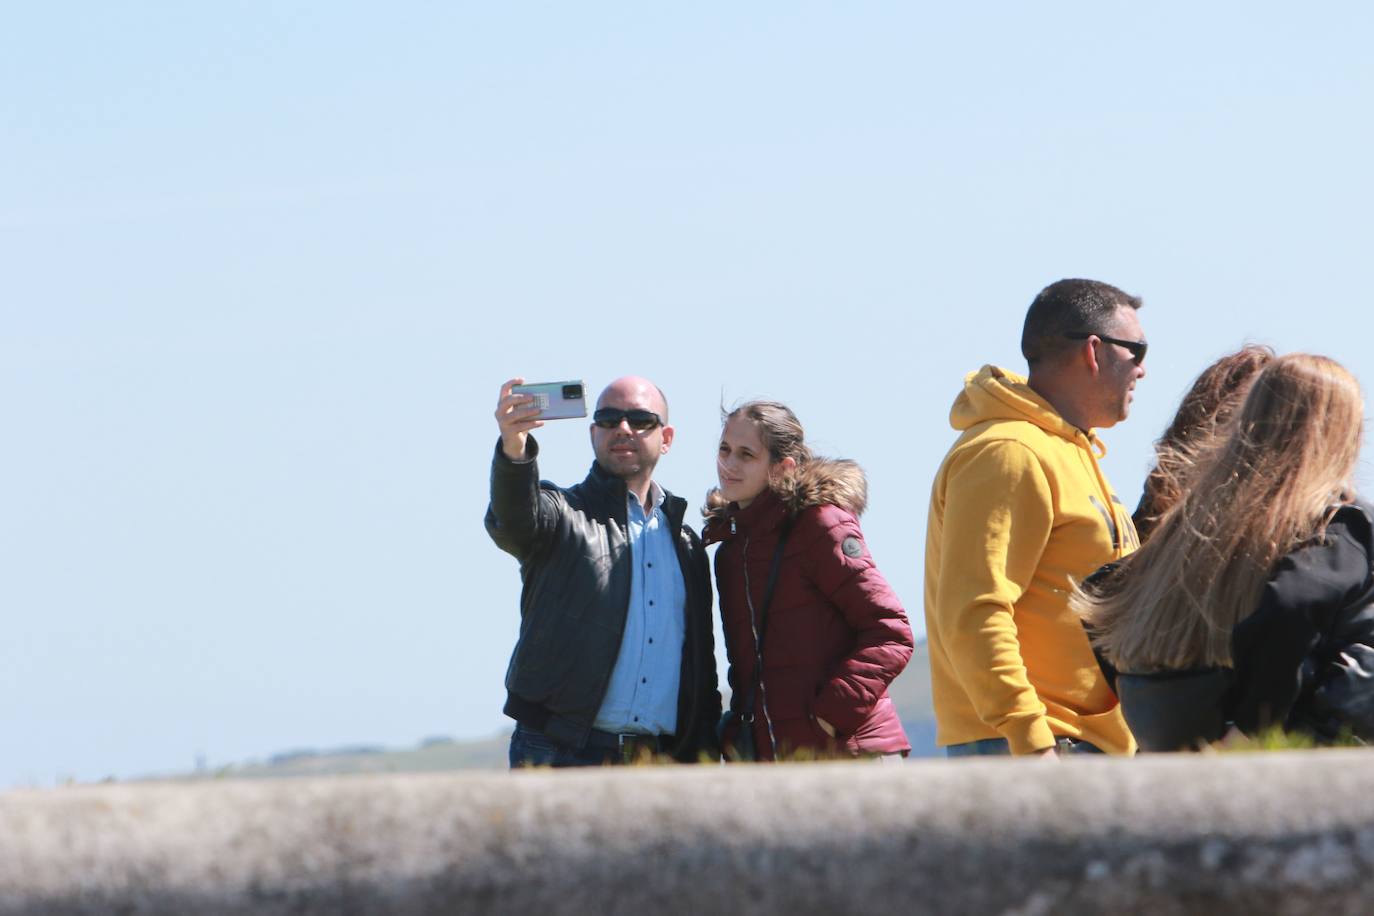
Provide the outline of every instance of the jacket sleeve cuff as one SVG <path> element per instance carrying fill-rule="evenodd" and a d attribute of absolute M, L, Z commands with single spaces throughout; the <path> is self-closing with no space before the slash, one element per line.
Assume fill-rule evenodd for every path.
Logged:
<path fill-rule="evenodd" d="M 836 697 L 833 690 L 827 689 L 813 701 L 811 712 L 814 717 L 826 720 L 840 735 L 850 735 L 857 731 L 866 714 L 857 712 L 853 707 Z"/>
<path fill-rule="evenodd" d="M 1018 756 L 1040 752 L 1054 747 L 1057 741 L 1044 716 L 1032 718 L 1020 718 L 1011 720 L 1003 724 L 999 731 L 1008 741 L 1012 754 Z"/>
<path fill-rule="evenodd" d="M 496 442 L 493 462 L 495 467 L 516 468 L 523 468 L 534 463 L 539 451 L 538 445 L 534 437 L 531 435 L 526 438 L 526 456 L 523 460 L 517 461 L 510 459 L 504 452 L 501 438 L 499 436 Z"/>

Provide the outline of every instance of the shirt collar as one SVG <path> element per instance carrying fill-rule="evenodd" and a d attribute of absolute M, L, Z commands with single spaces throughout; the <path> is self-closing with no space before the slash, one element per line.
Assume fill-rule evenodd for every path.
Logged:
<path fill-rule="evenodd" d="M 666 493 L 656 482 L 651 480 L 648 492 L 648 505 L 643 508 L 646 515 L 650 515 L 661 507 L 666 498 Z M 627 488 L 627 499 L 638 502 L 638 496 Z"/>

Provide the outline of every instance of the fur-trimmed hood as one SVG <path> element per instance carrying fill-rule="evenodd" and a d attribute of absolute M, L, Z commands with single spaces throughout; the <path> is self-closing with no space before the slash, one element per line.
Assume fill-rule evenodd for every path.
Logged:
<path fill-rule="evenodd" d="M 772 496 L 785 507 L 787 515 L 793 517 L 807 508 L 826 505 L 835 505 L 859 516 L 867 506 L 867 482 L 865 473 L 856 462 L 846 459 L 814 458 L 770 488 Z M 726 504 L 718 488 L 708 492 L 702 512 L 707 521 L 708 530 L 742 511 L 732 503 Z"/>
<path fill-rule="evenodd" d="M 865 510 L 867 502 L 867 482 L 865 473 L 857 463 L 848 459 L 822 459 L 809 461 L 783 479 L 773 488 L 778 497 L 787 507 L 790 515 L 795 515 L 807 508 L 823 505 L 836 505 L 858 516 Z"/>

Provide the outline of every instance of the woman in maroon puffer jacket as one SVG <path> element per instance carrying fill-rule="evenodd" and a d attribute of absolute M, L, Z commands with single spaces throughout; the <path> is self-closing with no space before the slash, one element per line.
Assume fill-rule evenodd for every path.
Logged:
<path fill-rule="evenodd" d="M 790 409 L 776 402 L 753 401 L 739 407 L 726 416 L 717 458 L 720 486 L 707 495 L 705 542 L 720 542 L 715 568 L 733 696 L 721 738 L 728 758 L 746 746 L 750 735 L 740 735 L 752 696 L 753 757 L 760 760 L 812 755 L 906 755 L 910 746 L 886 687 L 908 662 L 914 645 L 905 611 L 869 555 L 858 520 L 866 501 L 866 479 L 854 461 L 817 459 L 805 445 L 802 427 Z M 777 546 L 785 530 L 786 536 L 774 592 L 765 613 L 764 600 Z M 762 681 L 756 684 L 758 631 L 762 645 Z"/>

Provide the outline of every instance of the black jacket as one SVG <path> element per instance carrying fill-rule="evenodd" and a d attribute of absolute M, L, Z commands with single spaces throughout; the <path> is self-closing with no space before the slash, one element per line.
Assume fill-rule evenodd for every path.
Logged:
<path fill-rule="evenodd" d="M 584 746 L 604 697 L 620 648 L 630 597 L 632 564 L 627 536 L 627 485 L 595 464 L 583 483 L 564 489 L 539 479 L 535 460 L 517 464 L 506 457 L 498 441 L 491 469 L 491 500 L 484 524 L 497 546 L 519 559 L 522 582 L 520 633 L 506 675 L 507 700 L 503 712 L 518 721 L 578 748 Z M 720 712 L 712 626 L 712 599 L 707 558 L 698 536 L 683 523 L 687 501 L 667 493 L 662 508 L 676 534 L 676 549 L 686 588 L 685 621 L 676 738 L 671 754 L 683 762 L 696 761 L 701 753 L 718 758 L 715 728 Z M 538 453 L 537 442 L 530 436 L 526 447 L 532 460 Z"/>
<path fill-rule="evenodd" d="M 1353 503 L 1338 508 L 1324 537 L 1302 545 L 1279 561 L 1266 584 L 1257 609 L 1233 628 L 1231 640 L 1233 667 L 1146 674 L 1114 673 L 1103 659 L 1098 659 L 1115 682 L 1126 719 L 1143 751 L 1189 749 L 1220 739 L 1231 723 L 1250 736 L 1274 724 L 1327 743 L 1343 735 L 1374 741 L 1374 533 L 1374 515 L 1369 507 Z"/>

